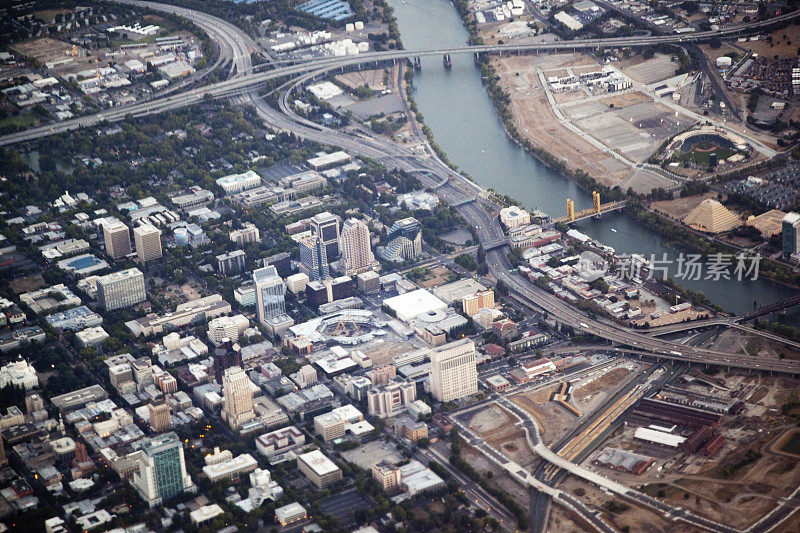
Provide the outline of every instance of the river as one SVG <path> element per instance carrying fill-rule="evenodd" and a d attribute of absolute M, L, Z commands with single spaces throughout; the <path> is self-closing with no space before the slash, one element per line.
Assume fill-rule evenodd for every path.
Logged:
<path fill-rule="evenodd" d="M 413 95 L 426 124 L 432 129 L 435 140 L 455 165 L 472 176 L 479 184 L 515 198 L 528 209 L 539 209 L 555 217 L 563 215 L 567 197 L 575 201 L 577 211 L 591 206 L 591 196 L 559 173 L 551 170 L 511 141 L 498 118 L 471 55 L 454 55 L 452 59 L 452 70 L 445 70 L 440 57 L 422 57 L 422 70 L 415 73 Z M 396 16 L 404 46 L 409 49 L 461 46 L 467 42 L 468 35 L 456 10 L 449 0 L 389 0 Z M 648 258 L 652 255 L 660 259 L 665 252 L 669 260 L 676 262 L 680 253 L 692 253 L 687 249 L 664 242 L 661 236 L 621 213 L 611 213 L 599 220 L 591 219 L 575 224 L 575 228 L 614 248 L 618 254 L 638 253 Z M 728 311 L 743 315 L 753 309 L 755 301 L 760 306 L 791 296 L 797 291 L 767 280 L 674 280 L 687 289 L 704 293 L 710 301 Z M 676 266 L 672 265 L 669 273 L 675 279 Z"/>

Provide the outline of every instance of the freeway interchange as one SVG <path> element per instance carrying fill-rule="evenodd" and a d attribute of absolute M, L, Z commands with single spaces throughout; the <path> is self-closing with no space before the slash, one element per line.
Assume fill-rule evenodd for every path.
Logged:
<path fill-rule="evenodd" d="M 230 64 L 229 74 L 237 73 L 224 81 L 130 105 L 122 106 L 96 114 L 38 127 L 0 137 L 0 145 L 8 145 L 40 138 L 57 133 L 94 125 L 104 121 L 119 121 L 128 116 L 138 117 L 191 105 L 206 97 L 216 98 L 247 94 L 271 81 L 294 77 L 314 71 L 321 72 L 367 63 L 402 60 L 412 57 L 467 53 L 518 52 L 543 52 L 565 50 L 596 49 L 602 47 L 637 47 L 667 44 L 703 42 L 715 37 L 742 35 L 782 22 L 786 22 L 800 16 L 800 9 L 763 21 L 755 21 L 718 30 L 689 34 L 599 39 L 585 39 L 537 44 L 516 44 L 480 45 L 420 50 L 393 50 L 310 60 L 292 64 L 270 61 L 262 66 L 272 68 L 263 72 L 253 72 L 250 53 L 261 53 L 255 42 L 246 34 L 231 24 L 201 12 L 170 5 L 136 0 L 119 0 L 123 3 L 175 14 L 192 20 L 219 44 L 221 62 Z"/>

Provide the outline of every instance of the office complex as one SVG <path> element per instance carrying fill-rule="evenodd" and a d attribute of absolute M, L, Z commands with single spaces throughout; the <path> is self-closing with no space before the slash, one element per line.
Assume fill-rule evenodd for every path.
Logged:
<path fill-rule="evenodd" d="M 782 219 L 782 249 L 784 257 L 788 258 L 792 255 L 800 251 L 800 214 L 794 212 L 790 212 Z"/>
<path fill-rule="evenodd" d="M 340 238 L 340 249 L 342 256 L 343 269 L 346 275 L 355 275 L 373 269 L 378 265 L 371 249 L 371 245 L 370 232 L 368 227 L 363 221 L 352 218 L 345 221 L 342 227 Z"/>
<path fill-rule="evenodd" d="M 253 272 L 253 281 L 255 286 L 256 310 L 258 319 L 261 324 L 267 326 L 270 320 L 286 314 L 285 297 L 286 287 L 274 266 L 269 266 L 258 269 Z"/>
<path fill-rule="evenodd" d="M 162 257 L 161 235 L 161 231 L 151 224 L 145 224 L 133 229 L 134 239 L 137 256 L 142 262 L 145 262 Z"/>
<path fill-rule="evenodd" d="M 474 342 L 468 338 L 434 348 L 431 353 L 430 387 L 432 395 L 437 401 L 446 402 L 478 393 L 478 380 L 476 364 L 476 351 Z"/>
<path fill-rule="evenodd" d="M 187 491 L 191 492 L 196 489 L 186 469 L 183 449 L 180 439 L 173 431 L 165 434 L 145 440 L 141 446 L 141 450 L 133 454 L 134 470 L 132 483 L 143 499 L 152 507 L 159 505 Z"/>
<path fill-rule="evenodd" d="M 239 338 L 250 326 L 249 319 L 241 314 L 230 316 L 224 316 L 218 317 L 208 322 L 208 339 L 216 346 L 220 346 L 227 338 L 236 342 Z"/>
<path fill-rule="evenodd" d="M 339 219 L 334 215 L 328 212 L 324 212 L 316 215 L 310 219 L 310 227 L 312 236 L 319 238 L 325 248 L 326 255 L 329 261 L 335 260 L 339 255 Z"/>
<path fill-rule="evenodd" d="M 129 269 L 101 276 L 96 280 L 97 294 L 97 298 L 102 307 L 108 311 L 131 306 L 145 301 L 147 297 L 145 288 L 144 277 L 141 271 L 137 268 Z"/>
<path fill-rule="evenodd" d="M 388 231 L 387 235 L 388 243 L 382 251 L 383 258 L 389 261 L 400 262 L 406 260 L 414 259 L 420 255 L 422 251 L 422 243 L 421 224 L 414 218 L 410 217 L 395 222 Z"/>
<path fill-rule="evenodd" d="M 165 431 L 171 427 L 170 407 L 164 400 L 148 404 L 149 424 L 152 431 L 158 433 Z"/>
<path fill-rule="evenodd" d="M 325 245 L 318 236 L 308 236 L 301 239 L 299 243 L 300 251 L 300 271 L 304 274 L 311 280 L 320 280 L 330 277 L 330 268 Z"/>
<path fill-rule="evenodd" d="M 249 169 L 247 172 L 239 174 L 233 174 L 216 179 L 216 183 L 222 188 L 226 195 L 230 195 L 242 191 L 254 188 L 261 185 L 262 181 L 260 176 L 255 172 Z"/>
<path fill-rule="evenodd" d="M 368 411 L 370 415 L 375 415 L 381 417 L 390 416 L 400 411 L 409 403 L 416 400 L 416 385 L 412 382 L 397 380 L 392 380 L 384 384 L 378 385 L 369 390 L 367 394 Z M 393 366 L 387 365 L 383 368 L 389 367 L 393 368 Z"/>
<path fill-rule="evenodd" d="M 469 316 L 473 316 L 479 313 L 480 309 L 487 308 L 494 308 L 494 293 L 493 289 L 488 289 L 486 290 L 480 291 L 472 295 L 465 296 L 462 301 L 462 309 L 465 314 Z"/>
<path fill-rule="evenodd" d="M 244 370 L 236 365 L 225 370 L 223 377 L 223 407 L 222 416 L 228 423 L 232 429 L 237 430 L 246 422 L 252 420 L 255 416 L 253 408 L 253 396 L 250 386 L 250 381 Z"/>
<path fill-rule="evenodd" d="M 106 253 L 115 260 L 126 256 L 132 253 L 131 240 L 128 226 L 118 220 L 114 220 L 103 223 L 103 230 Z"/>
<path fill-rule="evenodd" d="M 319 450 L 316 450 L 297 456 L 297 465 L 300 471 L 320 490 L 342 479 L 342 471 L 327 457 Z"/>

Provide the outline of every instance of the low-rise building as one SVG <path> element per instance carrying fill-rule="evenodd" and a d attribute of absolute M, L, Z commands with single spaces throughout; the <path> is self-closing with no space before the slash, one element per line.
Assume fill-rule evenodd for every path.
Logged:
<path fill-rule="evenodd" d="M 316 450 L 297 456 L 297 465 L 301 472 L 320 490 L 325 488 L 333 484 L 342 479 L 342 470 L 319 450 Z"/>

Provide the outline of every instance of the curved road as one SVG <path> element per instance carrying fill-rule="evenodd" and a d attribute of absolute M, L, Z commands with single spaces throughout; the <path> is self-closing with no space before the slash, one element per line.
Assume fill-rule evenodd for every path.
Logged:
<path fill-rule="evenodd" d="M 701 42 L 715 37 L 739 35 L 770 26 L 778 22 L 792 20 L 800 15 L 800 9 L 765 21 L 757 21 L 729 27 L 718 31 L 698 32 L 691 35 L 665 35 L 601 39 L 589 39 L 538 44 L 512 44 L 471 46 L 418 50 L 394 50 L 368 53 L 350 56 L 317 59 L 286 66 L 281 66 L 265 72 L 251 72 L 250 52 L 261 52 L 250 37 L 234 26 L 215 17 L 176 6 L 133 0 L 119 0 L 125 3 L 181 15 L 194 21 L 220 44 L 220 54 L 232 61 L 231 70 L 236 66 L 237 75 L 231 79 L 192 90 L 106 111 L 97 114 L 30 129 L 25 131 L 0 137 L 0 145 L 6 145 L 35 139 L 61 132 L 94 125 L 105 120 L 112 121 L 122 120 L 127 115 L 140 116 L 190 105 L 205 97 L 219 97 L 247 93 L 272 80 L 294 76 L 327 67 L 326 70 L 363 63 L 402 59 L 418 56 L 469 53 L 571 50 L 626 46 L 634 47 L 668 43 Z"/>

